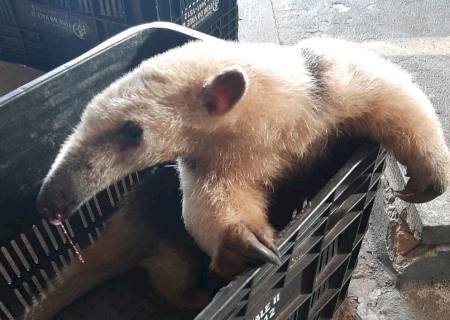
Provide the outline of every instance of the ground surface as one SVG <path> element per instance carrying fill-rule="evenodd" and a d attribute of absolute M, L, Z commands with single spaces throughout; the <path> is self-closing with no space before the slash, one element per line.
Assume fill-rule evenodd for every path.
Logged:
<path fill-rule="evenodd" d="M 413 1 L 365 0 L 332 1 L 322 0 L 238 0 L 240 7 L 240 41 L 259 41 L 292 44 L 306 37 L 328 35 L 363 43 L 388 57 L 402 66 L 414 75 L 419 84 L 432 100 L 442 121 L 447 140 L 450 141 L 450 110 L 447 106 L 449 99 L 450 67 L 450 13 L 448 0 Z M 375 205 L 370 227 L 361 253 L 359 265 L 350 288 L 350 294 L 358 299 L 358 313 L 362 319 L 373 320 L 379 319 L 394 320 L 433 320 L 450 319 L 450 286 L 447 281 L 416 285 L 402 290 L 395 289 L 396 275 L 389 266 L 385 243 L 387 222 L 383 208 L 383 199 L 380 194 Z M 450 195 L 448 194 L 422 208 L 425 213 L 422 217 L 424 224 L 450 226 Z M 449 237 L 450 233 L 446 228 L 443 237 Z M 450 260 L 445 264 L 450 267 Z"/>

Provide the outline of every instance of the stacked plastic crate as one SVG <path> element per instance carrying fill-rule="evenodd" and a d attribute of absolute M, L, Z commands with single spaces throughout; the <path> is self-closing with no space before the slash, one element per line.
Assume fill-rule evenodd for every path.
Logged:
<path fill-rule="evenodd" d="M 49 70 L 79 55 L 104 40 L 131 26 L 154 21 L 168 21 L 177 23 L 223 39 L 237 39 L 238 14 L 236 0 L 0 0 L 0 60 L 24 64 L 42 70 Z"/>

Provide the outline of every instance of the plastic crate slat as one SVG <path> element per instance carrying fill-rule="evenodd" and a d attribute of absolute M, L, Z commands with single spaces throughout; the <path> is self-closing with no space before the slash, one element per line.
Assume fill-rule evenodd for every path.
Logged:
<path fill-rule="evenodd" d="M 80 217 L 83 227 L 86 229 L 88 225 L 87 222 L 86 218 L 83 212 L 83 209 L 81 208 L 77 211 L 77 215 Z"/>
<path fill-rule="evenodd" d="M 279 313 L 277 319 L 290 319 L 303 320 L 303 318 L 293 317 L 294 318 L 287 317 L 289 316 L 296 313 L 304 305 L 309 303 L 309 300 L 311 296 L 306 294 L 302 294 L 294 298 L 289 304 L 285 305 L 283 310 Z"/>
<path fill-rule="evenodd" d="M 345 276 L 344 274 L 343 283 L 347 283 L 346 282 L 351 280 L 352 276 L 353 270 L 347 270 Z"/>
<path fill-rule="evenodd" d="M 46 288 L 50 288 L 52 285 L 51 280 L 50 282 L 50 278 L 46 271 L 44 269 L 40 269 L 40 273 L 41 277 L 44 281 L 45 286 Z"/>
<path fill-rule="evenodd" d="M 295 239 L 295 243 L 298 244 L 304 239 L 308 237 L 318 229 L 325 221 L 326 223 L 326 219 L 321 215 L 331 208 L 331 203 L 327 202 L 323 202 L 320 206 L 313 208 L 294 218 L 288 226 L 286 226 L 284 230 L 280 235 L 280 240 L 277 241 L 281 243 L 279 247 L 282 253 L 286 252 L 291 245 L 290 243 L 295 235 L 297 235 L 297 239 Z M 302 232 L 299 233 L 300 226 L 302 226 Z M 310 218 L 316 218 L 314 219 L 308 219 Z"/>
<path fill-rule="evenodd" d="M 260 268 L 258 274 L 252 279 L 252 283 L 257 283 L 257 286 L 252 286 L 249 297 L 249 301 L 253 304 L 255 300 L 252 297 L 257 296 L 264 292 L 264 291 L 272 289 L 276 282 L 272 281 L 272 278 L 276 279 L 278 277 L 278 281 L 284 276 L 278 271 L 284 264 L 289 262 L 289 257 L 283 257 L 281 266 L 270 265 L 263 268 Z"/>
<path fill-rule="evenodd" d="M 359 234 L 355 237 L 354 246 L 355 248 L 362 243 L 363 239 L 364 239 L 365 233 L 363 234 Z"/>
<path fill-rule="evenodd" d="M 323 228 L 327 220 L 326 218 L 321 218 L 316 220 L 314 224 L 310 226 L 308 230 L 307 230 L 297 237 L 294 237 L 297 235 L 292 233 L 288 239 L 296 242 L 285 242 L 285 244 L 280 250 L 282 256 L 289 255 L 292 260 L 293 256 L 299 252 L 308 252 L 313 247 L 322 239 L 322 235 L 315 235 L 316 231 L 317 233 L 320 228 Z M 289 254 L 288 252 L 292 252 Z M 305 239 L 305 241 L 302 240 Z"/>
<path fill-rule="evenodd" d="M 387 154 L 379 154 L 376 161 L 374 168 L 374 172 L 379 173 L 381 173 L 383 171 L 385 160 L 387 156 Z"/>
<path fill-rule="evenodd" d="M 15 292 L 16 297 L 21 304 L 24 309 L 27 308 L 29 308 L 29 305 L 22 294 L 19 289 L 15 288 L 17 289 L 14 289 L 14 294 Z"/>
<path fill-rule="evenodd" d="M 302 239 L 306 239 L 319 229 L 319 228 L 323 226 L 326 221 L 326 218 L 320 218 L 312 224 L 308 230 L 305 230 L 300 237 L 297 238 L 293 244 L 292 243 L 285 242 L 283 248 L 282 246 L 279 250 L 282 256 L 282 259 L 286 259 L 285 256 L 288 250 L 292 248 L 292 254 L 287 257 L 292 262 L 294 252 L 299 249 L 297 248 L 303 244 Z M 263 268 L 259 273 L 256 279 L 259 283 L 262 279 L 263 284 L 266 278 L 270 275 L 274 273 L 278 270 L 274 267 L 270 267 L 268 268 Z M 304 244 L 304 250 L 311 244 L 308 242 Z M 329 205 L 325 205 L 322 212 L 327 210 L 329 207 Z M 295 234 L 291 234 L 289 239 L 294 239 Z M 316 244 L 313 244 L 308 250 L 312 248 Z M 289 269 L 293 266 L 291 262 L 290 264 Z M 317 241 L 320 241 L 322 237 L 320 237 Z M 295 266 L 295 260 L 294 263 Z"/>
<path fill-rule="evenodd" d="M 306 276 L 308 280 L 312 273 L 305 273 L 305 272 L 314 270 L 314 262 L 317 261 L 319 254 L 311 254 L 304 258 L 302 265 L 300 264 L 288 271 L 286 275 L 278 274 L 274 281 L 270 281 L 272 286 L 266 286 L 267 290 L 259 284 L 252 289 L 251 296 L 249 303 L 249 308 L 246 314 L 246 318 L 257 314 L 259 309 L 266 305 L 273 297 L 277 293 L 281 293 L 281 301 L 277 306 L 277 311 L 283 311 L 286 305 L 291 303 L 290 301 L 296 297 L 294 296 L 287 296 L 286 288 L 296 288 L 299 293 L 301 289 L 298 285 L 298 281 L 302 281 Z M 271 289 L 276 282 L 284 278 L 283 288 Z M 305 293 L 300 295 L 305 299 L 309 298 L 310 294 Z"/>
<path fill-rule="evenodd" d="M 285 280 L 286 276 L 286 274 L 285 272 L 281 272 L 279 273 L 275 273 L 273 274 L 269 277 L 267 282 L 269 283 L 267 288 L 266 289 L 264 285 L 260 288 L 257 289 L 262 289 L 263 292 L 265 290 L 276 289 L 275 287 L 279 282 L 281 279 Z"/>
<path fill-rule="evenodd" d="M 44 293 L 44 289 L 39 280 L 36 276 L 37 275 L 33 275 L 31 278 L 32 281 L 34 285 L 34 288 L 38 291 L 36 292 L 40 294 Z"/>
<path fill-rule="evenodd" d="M 366 234 L 357 234 L 356 238 L 355 239 L 355 248 L 357 244 L 362 241 L 365 235 Z"/>
<path fill-rule="evenodd" d="M 24 254 L 22 250 L 19 246 L 15 240 L 11 240 L 11 245 L 14 251 L 18 257 L 26 271 L 29 271 L 30 269 L 30 265 Z"/>
<path fill-rule="evenodd" d="M 29 285 L 26 281 L 23 281 L 22 283 L 22 287 L 25 292 L 26 292 L 28 298 L 28 302 L 29 300 L 31 304 L 32 303 L 35 296 L 31 289 Z"/>
<path fill-rule="evenodd" d="M 348 254 L 338 254 L 334 256 L 331 260 L 325 267 L 316 277 L 314 285 L 314 291 L 318 289 L 332 276 L 335 271 L 345 263 L 349 261 L 350 253 L 346 253 Z"/>
<path fill-rule="evenodd" d="M 278 270 L 286 263 L 291 259 L 288 257 L 281 257 L 282 265 L 280 266 L 271 265 L 261 269 L 258 273 L 258 275 L 252 280 L 256 283 L 258 283 L 258 287 L 253 290 L 251 294 L 253 295 L 258 294 L 259 291 L 263 291 L 269 288 L 274 285 L 270 279 L 275 276 L 276 277 L 279 272 Z"/>
<path fill-rule="evenodd" d="M 0 301 L 0 311 L 2 311 L 4 315 L 7 318 L 5 319 L 11 320 L 15 320 L 15 319 L 12 315 L 10 311 L 8 309 L 3 302 Z"/>
<path fill-rule="evenodd" d="M 93 199 L 94 206 L 95 210 L 95 213 L 100 217 L 104 216 L 103 215 L 102 209 L 101 209 L 97 195 L 95 195 Z"/>
<path fill-rule="evenodd" d="M 59 276 L 61 275 L 61 271 L 56 262 L 52 260 L 51 263 L 52 268 L 55 274 L 55 275 Z"/>
<path fill-rule="evenodd" d="M 344 282 L 339 295 L 339 299 L 338 301 L 337 308 L 338 308 L 347 296 L 349 286 L 351 278 L 352 277 L 348 278 L 346 278 L 348 279 Z"/>
<path fill-rule="evenodd" d="M 75 234 L 72 228 L 71 221 L 71 220 L 75 220 L 72 218 L 76 218 L 76 215 L 71 218 L 72 219 L 67 219 L 63 221 L 63 223 L 70 237 L 75 238 Z"/>
<path fill-rule="evenodd" d="M 3 256 L 8 263 L 8 264 L 10 268 L 18 279 L 19 278 L 22 276 L 22 273 L 18 267 L 15 261 L 12 257 L 7 248 L 5 247 L 1 247 L 0 251 L 1 251 Z"/>
<path fill-rule="evenodd" d="M 375 187 L 377 188 L 372 187 L 368 192 L 367 190 L 366 203 L 364 207 L 365 208 L 369 207 L 369 206 L 373 205 L 373 203 L 377 194 L 378 188 L 378 186 Z M 376 190 L 371 190 L 374 189 Z"/>
<path fill-rule="evenodd" d="M 334 230 L 337 232 L 335 228 L 336 224 L 338 224 L 340 220 L 348 214 L 348 213 L 353 211 L 358 212 L 363 210 L 365 201 L 365 194 L 354 194 L 349 196 L 347 200 L 339 207 L 331 213 L 328 219 L 326 226 L 326 233 L 330 233 L 330 230 Z"/>
<path fill-rule="evenodd" d="M 382 175 L 382 173 L 376 172 L 375 172 L 372 177 L 370 182 L 369 189 L 373 188 L 379 181 Z"/>
<path fill-rule="evenodd" d="M 314 305 L 310 312 L 309 317 L 309 319 L 314 319 L 314 318 L 319 316 L 320 313 L 327 304 L 328 303 L 339 294 L 340 290 L 338 289 L 326 289 L 325 292 Z"/>
<path fill-rule="evenodd" d="M 371 154 L 364 159 L 358 164 L 357 168 L 343 180 L 338 188 L 337 187 L 334 196 L 335 200 L 342 196 L 349 186 L 350 186 L 359 178 L 363 175 L 369 173 L 376 161 L 375 155 L 376 151 L 374 149 Z"/>
<path fill-rule="evenodd" d="M 352 193 L 341 202 L 338 202 L 338 204 L 332 208 L 328 218 L 330 220 L 336 216 L 338 215 L 344 214 L 352 210 L 356 210 L 357 206 L 361 206 L 362 202 L 365 198 L 366 194 L 364 193 Z"/>
<path fill-rule="evenodd" d="M 354 179 L 350 185 L 347 185 L 340 191 L 339 196 L 335 196 L 334 202 L 338 204 L 340 203 L 344 203 L 349 200 L 347 199 L 353 196 L 353 194 L 360 193 L 362 192 L 361 189 L 364 189 L 364 193 L 367 189 L 366 185 L 369 185 L 371 176 L 368 174 L 361 174 L 358 178 Z"/>
<path fill-rule="evenodd" d="M 31 257 L 34 264 L 38 264 L 39 263 L 39 259 L 36 254 L 30 242 L 29 241 L 27 236 L 23 233 L 22 234 L 21 232 L 20 237 L 26 248 L 28 253 Z"/>
<path fill-rule="evenodd" d="M 375 171 L 377 172 L 382 171 L 382 167 L 384 166 L 385 160 L 387 156 L 388 153 L 387 152 L 383 147 L 380 147 L 380 150 L 378 155 L 377 160 L 375 167 Z"/>
<path fill-rule="evenodd" d="M 68 263 L 65 256 L 66 255 L 60 254 L 59 253 L 58 257 L 63 268 L 64 268 L 68 266 Z"/>
<path fill-rule="evenodd" d="M 320 255 L 321 254 L 318 253 L 314 254 L 308 254 L 303 257 L 302 263 L 298 263 L 294 265 L 290 268 L 289 272 L 285 281 L 286 283 L 290 283 L 292 281 L 300 275 L 318 259 Z"/>
<path fill-rule="evenodd" d="M 67 239 L 64 234 L 62 230 L 62 227 L 58 225 L 58 226 L 55 227 L 59 236 L 59 239 L 63 245 L 67 243 Z"/>
<path fill-rule="evenodd" d="M 228 319 L 233 312 L 237 312 L 236 307 L 237 303 L 239 303 L 243 297 L 247 294 L 249 290 L 244 288 L 251 283 L 254 276 L 257 272 L 254 270 L 245 273 L 239 276 L 242 281 L 236 282 L 231 282 L 226 286 L 221 288 L 210 303 L 211 305 L 215 301 L 220 301 L 216 308 L 213 312 L 215 316 L 220 315 L 222 319 Z M 213 316 L 206 315 L 205 319 L 213 319 Z M 198 319 L 202 319 L 202 315 L 201 317 Z M 242 293 L 244 290 L 245 294 Z"/>
<path fill-rule="evenodd" d="M 11 284 L 12 283 L 12 279 L 8 272 L 5 268 L 1 262 L 0 263 L 0 273 L 3 277 L 7 284 Z"/>
<path fill-rule="evenodd" d="M 286 282 L 292 281 L 290 280 L 295 277 L 299 274 L 298 273 L 302 271 L 319 256 L 319 252 L 315 253 L 311 252 L 311 249 L 316 246 L 322 241 L 322 237 L 314 237 L 305 244 L 305 248 L 299 249 L 299 252 L 292 254 L 287 272 Z"/>
<path fill-rule="evenodd" d="M 45 219 L 42 219 L 41 222 L 42 226 L 46 233 L 54 250 L 58 250 L 59 246 L 55 237 L 54 236 L 53 232 L 51 231 L 50 227 Z"/>
<path fill-rule="evenodd" d="M 272 318 L 276 314 L 279 308 L 280 304 L 280 296 L 282 293 L 282 288 L 276 289 L 271 289 L 259 295 L 258 299 L 250 302 L 245 311 L 245 314 L 241 314 L 247 319 L 263 319 L 267 316 L 269 318 L 272 312 Z"/>
<path fill-rule="evenodd" d="M 311 250 L 319 245 L 322 240 L 323 242 L 323 236 L 312 236 L 307 239 L 299 244 L 294 250 L 290 258 L 290 268 L 294 266 L 298 262 L 306 255 L 309 254 L 314 254 L 318 252 L 311 252 Z"/>
<path fill-rule="evenodd" d="M 227 306 L 225 307 L 228 307 L 228 316 L 224 317 L 227 318 L 234 318 L 233 316 L 237 315 L 241 313 L 245 313 L 248 306 L 248 302 L 247 300 L 243 301 L 242 300 L 243 297 L 247 294 L 249 290 L 245 290 L 239 293 L 241 294 L 239 295 L 240 299 L 236 299 L 237 301 L 237 303 L 233 305 L 233 307 Z"/>
<path fill-rule="evenodd" d="M 297 222 L 297 223 L 287 227 L 283 234 L 293 234 L 297 232 L 301 229 L 308 228 L 308 226 L 312 224 L 319 218 L 317 215 L 317 211 L 322 208 L 322 205 L 327 202 L 329 198 L 333 195 L 336 189 L 339 188 L 344 180 L 356 170 L 360 167 L 362 162 L 376 151 L 376 147 L 372 146 L 366 145 L 353 155 L 353 158 L 358 158 L 358 161 L 353 162 L 351 166 L 342 170 L 331 179 L 327 184 L 312 200 L 312 208 L 305 213 Z M 288 241 L 288 237 L 284 237 L 281 242 L 281 247 Z M 350 163 L 352 160 L 349 160 Z"/>
<path fill-rule="evenodd" d="M 95 201 L 93 200 L 91 200 L 87 202 L 84 207 L 86 209 L 88 216 L 90 220 L 89 224 L 90 223 L 95 223 L 96 221 L 91 204 Z"/>
<path fill-rule="evenodd" d="M 336 223 L 336 224 L 325 236 L 322 243 L 322 248 L 326 248 L 342 234 L 343 234 L 348 227 L 357 219 L 361 216 L 362 211 L 352 211 L 347 213 Z"/>

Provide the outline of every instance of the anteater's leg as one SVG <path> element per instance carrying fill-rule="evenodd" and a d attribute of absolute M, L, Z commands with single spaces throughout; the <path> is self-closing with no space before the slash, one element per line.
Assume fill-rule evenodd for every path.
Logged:
<path fill-rule="evenodd" d="M 409 180 L 404 190 L 398 193 L 399 197 L 410 202 L 426 202 L 443 193 L 448 188 L 450 177 L 450 158 L 439 120 L 431 103 L 425 94 L 413 82 L 408 74 L 392 63 L 360 48 L 359 46 L 344 41 L 328 39 L 316 39 L 302 42 L 303 52 L 313 56 L 314 67 L 320 71 L 315 73 L 319 79 L 325 117 L 330 125 L 351 135 L 360 134 L 368 136 L 379 142 L 394 154 L 401 163 L 407 166 Z"/>
<path fill-rule="evenodd" d="M 191 183 L 191 178 L 183 182 L 183 215 L 186 227 L 198 244 L 211 258 L 211 269 L 226 278 L 231 278 L 242 271 L 247 266 L 252 263 L 264 261 L 279 263 L 278 252 L 273 243 L 274 231 L 267 220 L 267 203 L 266 196 L 263 190 L 251 186 L 235 185 L 218 181 L 215 185 L 210 187 L 207 193 L 201 191 L 202 183 Z M 185 177 L 190 173 L 182 171 Z M 181 165 L 181 171 L 185 169 Z"/>
<path fill-rule="evenodd" d="M 202 310 L 210 300 L 210 298 L 206 291 L 198 289 L 196 281 L 201 271 L 199 260 L 186 248 L 177 246 L 168 241 L 160 241 L 152 254 L 146 258 L 141 262 L 141 266 L 148 271 L 152 287 L 170 303 L 180 308 L 195 310 Z"/>

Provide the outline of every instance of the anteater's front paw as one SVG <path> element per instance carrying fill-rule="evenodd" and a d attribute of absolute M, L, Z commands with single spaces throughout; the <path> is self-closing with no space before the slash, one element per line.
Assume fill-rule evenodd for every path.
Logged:
<path fill-rule="evenodd" d="M 400 191 L 395 191 L 396 196 L 407 202 L 416 203 L 422 203 L 430 201 L 444 193 L 448 189 L 450 181 L 450 160 L 447 156 L 443 161 L 438 162 L 431 170 L 426 170 L 426 164 L 424 163 L 416 167 L 416 169 L 412 169 L 408 168 L 407 176 L 410 177 L 404 189 Z"/>
<path fill-rule="evenodd" d="M 257 227 L 248 223 L 240 222 L 228 226 L 222 233 L 220 237 L 220 241 L 213 255 L 211 265 L 211 269 L 227 279 L 231 279 L 244 270 L 247 266 L 260 264 L 263 262 L 267 262 L 279 265 L 281 263 L 278 251 L 273 242 L 273 230 L 268 226 L 265 228 Z"/>

